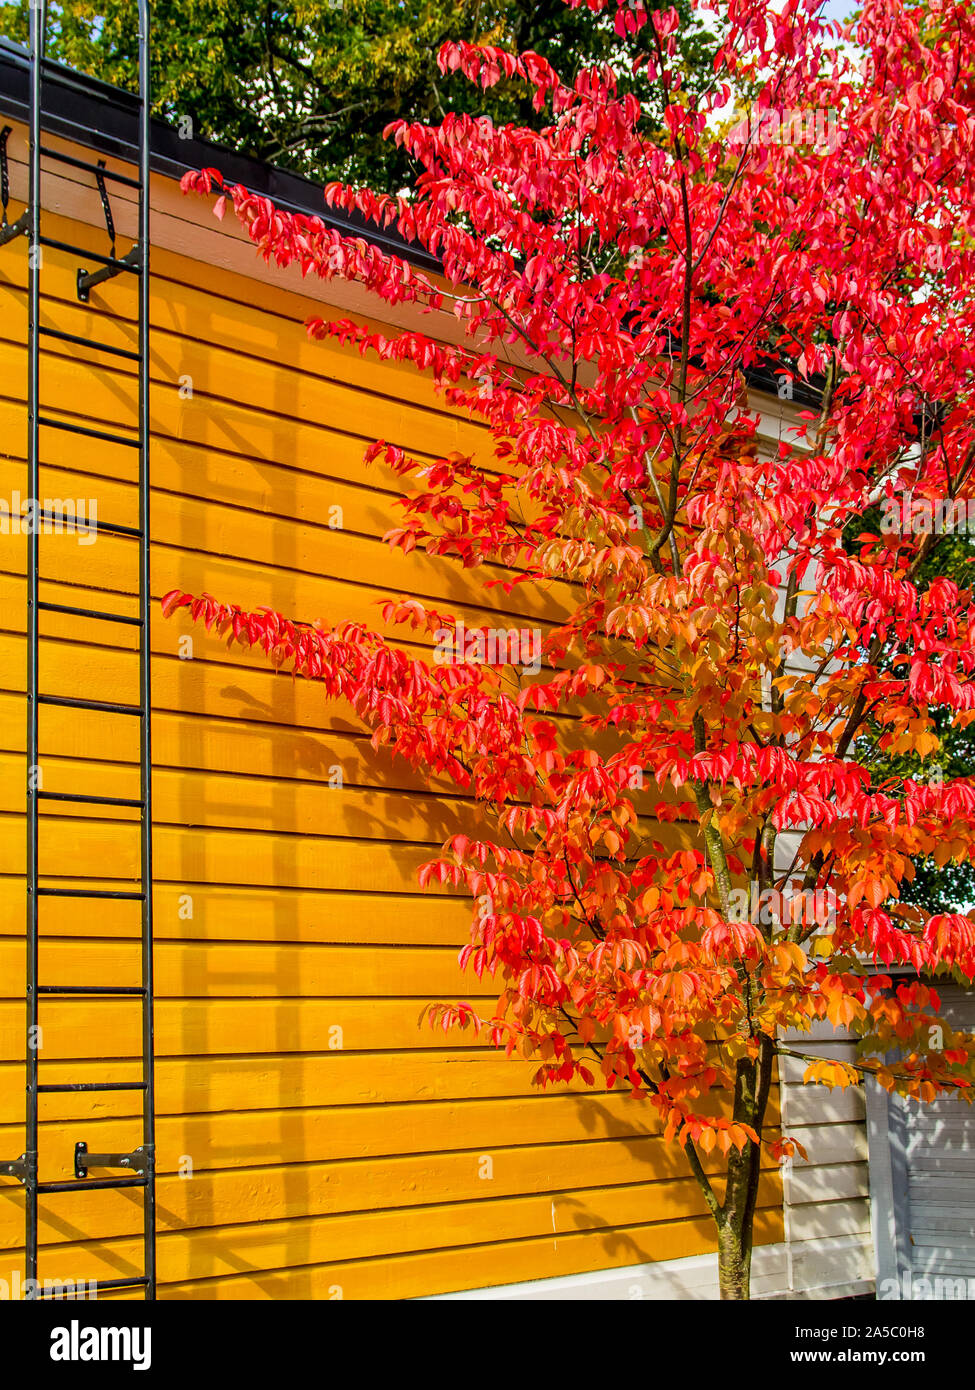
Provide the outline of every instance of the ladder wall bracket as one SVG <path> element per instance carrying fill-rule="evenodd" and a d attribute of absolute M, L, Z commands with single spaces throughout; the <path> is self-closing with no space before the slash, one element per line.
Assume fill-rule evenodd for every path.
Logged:
<path fill-rule="evenodd" d="M 2 220 L 2 225 L 5 229 L 8 223 L 7 212 L 9 200 L 9 176 L 7 146 L 8 141 L 13 129 L 10 125 L 5 124 L 0 131 L 0 205 Z"/>
<path fill-rule="evenodd" d="M 107 230 L 111 245 L 111 256 L 115 258 L 115 249 L 116 237 L 114 221 L 105 179 L 106 159 L 98 159 L 95 172 L 96 183 L 101 200 Z"/>
<path fill-rule="evenodd" d="M 0 226 L 0 247 L 22 235 L 29 235 L 29 214 L 26 210 L 15 222 Z"/>
<path fill-rule="evenodd" d="M 9 179 L 7 143 L 13 128 L 5 124 L 0 132 L 0 247 L 21 235 L 29 232 L 30 218 L 27 208 L 14 223 L 9 223 L 7 213 L 9 201 Z"/>
<path fill-rule="evenodd" d="M 12 1177 L 18 1179 L 22 1185 L 26 1185 L 29 1176 L 31 1176 L 34 1165 L 29 1162 L 28 1154 L 24 1153 L 16 1160 L 6 1161 L 0 1160 L 0 1176 Z"/>
<path fill-rule="evenodd" d="M 90 272 L 85 268 L 79 268 L 77 275 L 77 296 L 80 302 L 85 303 L 89 301 L 90 290 L 99 284 L 115 277 L 123 270 L 142 269 L 142 248 L 136 245 L 122 257 L 94 272 Z"/>
<path fill-rule="evenodd" d="M 149 1173 L 153 1166 L 154 1155 L 151 1146 L 141 1146 L 129 1153 L 90 1153 L 84 1140 L 75 1144 L 74 1157 L 74 1168 L 75 1178 L 86 1179 L 90 1168 L 118 1168 L 142 1175 Z"/>

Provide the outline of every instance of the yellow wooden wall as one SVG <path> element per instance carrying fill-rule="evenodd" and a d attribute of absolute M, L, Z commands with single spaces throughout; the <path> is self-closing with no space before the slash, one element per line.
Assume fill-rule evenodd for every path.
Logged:
<path fill-rule="evenodd" d="M 456 968 L 469 910 L 457 898 L 417 892 L 415 870 L 448 835 L 468 824 L 469 807 L 374 753 L 351 710 L 327 707 L 313 686 L 271 672 L 261 660 L 193 631 L 193 659 L 179 659 L 178 642 L 190 625 L 152 617 L 160 1297 L 408 1297 L 667 1259 L 714 1249 L 711 1227 L 679 1150 L 664 1145 L 647 1113 L 619 1094 L 532 1093 L 529 1066 L 418 1023 L 424 1002 L 480 993 Z M 415 373 L 307 340 L 301 324 L 317 304 L 272 286 L 159 249 L 153 255 L 151 355 L 153 598 L 176 586 L 303 617 L 379 619 L 374 599 L 409 590 L 502 626 L 507 598 L 444 561 L 390 552 L 378 539 L 393 519 L 394 480 L 380 467 L 362 469 L 363 446 L 382 436 L 426 457 L 484 442 L 480 429 L 451 411 Z M 5 535 L 0 549 L 0 1156 L 23 1150 L 25 538 Z M 40 1278 L 122 1277 L 141 1272 L 139 1192 L 65 1194 L 42 1199 Z M 136 905 L 42 900 L 41 982 L 135 983 L 139 975 Z M 42 1001 L 42 1080 L 130 1080 L 138 1074 L 138 1004 Z M 39 731 L 45 789 L 137 795 L 135 721 L 43 707 Z M 132 636 L 107 625 L 47 615 L 42 620 L 41 689 L 53 693 L 135 701 L 137 665 Z M 47 806 L 42 811 L 40 870 L 47 883 L 122 886 L 137 871 L 138 827 L 130 817 Z M 26 248 L 0 250 L 0 497 L 26 493 Z M 136 571 L 131 543 L 103 535 L 87 547 L 72 536 L 41 537 L 42 598 L 134 612 Z M 45 431 L 41 496 L 97 498 L 101 520 L 135 522 L 135 451 Z M 128 432 L 137 418 L 133 371 L 102 355 L 93 370 L 50 342 L 43 354 L 40 401 L 48 414 Z M 41 1177 L 69 1177 L 75 1140 L 104 1151 L 137 1145 L 140 1129 L 132 1096 L 42 1096 Z M 43 321 L 71 332 L 133 347 L 134 288 L 117 279 L 78 305 L 71 257 L 45 251 Z M 22 1262 L 23 1192 L 0 1181 L 0 1278 Z M 763 1183 L 758 1240 L 781 1239 L 780 1187 L 770 1174 Z M 46 234 L 104 250 L 104 232 L 48 215 Z M 559 617 L 558 595 L 520 593 L 521 611 L 542 625 Z M 344 529 L 323 525 L 334 504 L 344 509 Z M 326 785 L 335 763 L 343 769 L 343 790 Z"/>

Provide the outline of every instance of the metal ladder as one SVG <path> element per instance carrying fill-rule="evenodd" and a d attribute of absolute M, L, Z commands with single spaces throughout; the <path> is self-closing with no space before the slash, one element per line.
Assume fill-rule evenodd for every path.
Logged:
<path fill-rule="evenodd" d="M 27 587 L 27 792 L 26 1149 L 17 1160 L 0 1161 L 0 1175 L 20 1180 L 26 1195 L 26 1299 L 60 1297 L 59 1288 L 41 1290 L 38 1284 L 38 1201 L 48 1193 L 130 1187 L 143 1189 L 144 1275 L 87 1282 L 89 1292 L 143 1287 L 147 1300 L 156 1297 L 155 1190 L 150 699 L 149 448 L 148 345 L 149 321 L 149 140 L 150 124 L 149 14 L 147 0 L 138 0 L 139 30 L 138 178 L 123 176 L 95 163 L 62 153 L 44 144 L 44 76 L 57 66 L 45 56 L 46 0 L 32 0 L 30 7 L 30 137 L 28 206 L 12 224 L 7 217 L 8 188 L 6 146 L 9 127 L 0 134 L 3 210 L 0 247 L 24 236 L 28 239 L 28 478 L 35 519 L 28 532 Z M 58 523 L 59 515 L 40 510 L 41 437 L 51 428 L 138 449 L 138 527 L 97 522 L 104 533 L 129 539 L 138 556 L 139 617 L 44 601 L 39 596 L 40 531 L 42 523 Z M 132 987 L 41 983 L 37 975 L 41 901 L 54 898 L 123 899 L 141 904 L 141 985 Z M 40 1002 L 45 998 L 120 996 L 141 1003 L 142 1073 L 140 1081 L 44 1084 L 39 1077 Z M 38 813 L 42 801 L 139 809 L 141 846 L 139 887 L 130 891 L 52 887 L 39 882 L 38 839 L 44 824 Z M 140 721 L 140 795 L 137 799 L 45 791 L 36 784 L 41 755 L 38 745 L 39 706 L 52 705 Z M 52 695 L 38 688 L 39 614 L 45 612 L 137 628 L 139 635 L 139 701 L 129 704 Z M 42 337 L 138 363 L 138 439 L 44 416 L 40 396 L 40 349 Z M 47 1092 L 141 1091 L 143 1143 L 130 1153 L 92 1153 L 83 1140 L 75 1143 L 73 1181 L 38 1181 L 39 1096 Z M 87 304 L 91 288 L 122 273 L 135 277 L 138 287 L 138 352 L 113 346 L 41 325 L 40 302 L 43 247 L 78 256 L 100 268 L 77 270 L 77 298 Z M 94 175 L 105 214 L 112 254 L 98 255 L 42 235 L 41 156 Z M 106 180 L 138 190 L 138 239 L 130 251 L 119 257 Z M 120 1176 L 90 1178 L 91 1169 L 118 1169 Z"/>

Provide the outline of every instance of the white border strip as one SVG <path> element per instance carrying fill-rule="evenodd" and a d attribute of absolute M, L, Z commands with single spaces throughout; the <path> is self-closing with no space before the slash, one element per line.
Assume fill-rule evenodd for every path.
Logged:
<path fill-rule="evenodd" d="M 482 1300 L 563 1301 L 717 1300 L 719 1296 L 717 1254 L 710 1254 L 575 1275 L 437 1295 L 417 1301 Z M 791 1253 L 783 1242 L 754 1249 L 752 1265 L 752 1299 L 838 1299 L 874 1293 L 873 1252 L 869 1236 L 856 1235 L 797 1243 L 799 1249 L 824 1259 L 828 1268 L 835 1268 L 837 1280 L 805 1289 L 790 1289 L 790 1256 L 798 1254 L 795 1243 Z"/>

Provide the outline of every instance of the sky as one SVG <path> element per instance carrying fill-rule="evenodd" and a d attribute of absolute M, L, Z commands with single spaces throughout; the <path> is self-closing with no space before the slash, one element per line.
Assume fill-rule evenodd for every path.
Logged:
<path fill-rule="evenodd" d="M 821 18 L 828 20 L 845 20 L 859 7 L 855 0 L 826 0 L 821 12 Z"/>

